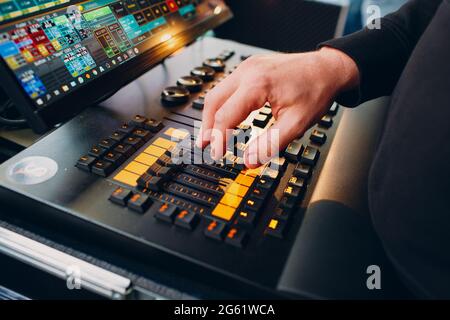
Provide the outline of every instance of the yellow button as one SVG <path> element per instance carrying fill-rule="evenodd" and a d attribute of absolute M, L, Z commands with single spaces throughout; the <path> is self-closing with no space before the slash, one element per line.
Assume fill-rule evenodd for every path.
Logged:
<path fill-rule="evenodd" d="M 271 229 L 276 229 L 276 228 L 278 224 L 278 220 L 272 219 L 271 220 L 268 227 Z"/>
<path fill-rule="evenodd" d="M 141 175 L 146 172 L 146 170 L 150 167 L 135 161 L 134 161 L 130 163 L 125 167 L 125 170 L 129 171 L 136 174 Z"/>
<path fill-rule="evenodd" d="M 137 186 L 137 180 L 139 177 L 139 175 L 123 170 L 119 172 L 113 179 L 120 182 L 134 187 Z"/>
<path fill-rule="evenodd" d="M 251 186 L 255 178 L 247 175 L 239 174 L 237 178 L 234 180 L 238 183 L 245 186 Z"/>
<path fill-rule="evenodd" d="M 242 200 L 242 198 L 236 195 L 234 195 L 230 193 L 226 193 L 222 198 L 220 202 L 221 203 L 228 206 L 235 208 L 237 208 Z"/>
<path fill-rule="evenodd" d="M 166 139 L 159 137 L 153 143 L 153 145 L 155 145 L 165 149 L 170 149 L 168 148 L 172 147 L 176 145 L 176 143 L 167 139 Z"/>
<path fill-rule="evenodd" d="M 218 204 L 213 211 L 212 214 L 214 216 L 222 219 L 228 221 L 232 218 L 235 212 L 235 209 L 228 206 L 222 204 Z"/>
<path fill-rule="evenodd" d="M 152 166 L 157 160 L 158 158 L 154 156 L 145 153 L 141 153 L 141 154 L 137 156 L 137 157 L 133 160 L 139 162 L 148 166 Z"/>
<path fill-rule="evenodd" d="M 171 127 L 172 128 L 168 128 L 164 133 L 169 136 L 176 139 L 181 140 L 185 139 L 189 134 L 189 133 L 187 130 L 183 129 L 178 129 Z"/>
<path fill-rule="evenodd" d="M 241 197 L 245 197 L 246 194 L 248 190 L 248 187 L 241 185 L 235 182 L 234 182 L 228 187 L 227 192 L 228 193 L 229 193 L 240 196 Z"/>
<path fill-rule="evenodd" d="M 156 157 L 160 157 L 165 151 L 165 149 L 163 149 L 154 145 L 151 145 L 145 149 L 144 152 L 151 155 Z"/>
<path fill-rule="evenodd" d="M 247 169 L 243 171 L 242 170 L 242 174 L 253 177 L 257 177 L 257 176 L 261 175 L 263 167 L 257 167 L 259 168 L 251 169 Z"/>

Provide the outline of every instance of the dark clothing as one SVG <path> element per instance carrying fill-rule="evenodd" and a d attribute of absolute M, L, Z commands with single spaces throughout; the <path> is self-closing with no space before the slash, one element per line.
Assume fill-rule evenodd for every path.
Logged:
<path fill-rule="evenodd" d="M 382 19 L 380 30 L 364 30 L 343 38 L 330 41 L 324 44 L 341 50 L 354 59 L 358 66 L 361 80 L 359 88 L 338 97 L 338 101 L 347 106 L 354 106 L 370 99 L 384 95 L 392 95 L 391 104 L 383 135 L 371 169 L 369 181 L 369 201 L 372 220 L 388 254 L 411 290 L 421 297 L 450 298 L 450 0 L 411 0 L 397 12 Z"/>

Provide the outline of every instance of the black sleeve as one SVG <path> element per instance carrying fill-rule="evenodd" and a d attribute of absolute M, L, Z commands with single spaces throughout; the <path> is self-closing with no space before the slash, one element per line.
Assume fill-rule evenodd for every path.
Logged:
<path fill-rule="evenodd" d="M 328 46 L 341 50 L 351 57 L 357 64 L 360 75 L 360 82 L 359 87 L 338 96 L 337 101 L 344 105 L 353 107 L 374 98 L 391 94 L 417 42 L 430 22 L 442 0 L 411 0 L 396 12 L 388 15 L 381 19 L 381 28 L 370 30 L 366 28 L 360 31 L 344 37 L 321 43 L 319 47 Z"/>

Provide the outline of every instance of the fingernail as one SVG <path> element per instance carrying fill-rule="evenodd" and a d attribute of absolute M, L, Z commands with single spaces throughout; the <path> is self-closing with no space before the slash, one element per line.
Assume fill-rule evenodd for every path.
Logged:
<path fill-rule="evenodd" d="M 215 148 L 213 147 L 211 147 L 210 155 L 213 160 L 217 160 L 215 156 Z"/>

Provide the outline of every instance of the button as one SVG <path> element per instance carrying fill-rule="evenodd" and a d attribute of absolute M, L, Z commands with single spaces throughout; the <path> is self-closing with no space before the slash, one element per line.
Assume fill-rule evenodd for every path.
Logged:
<path fill-rule="evenodd" d="M 229 244 L 236 247 L 241 248 L 244 246 L 247 239 L 247 232 L 244 230 L 239 228 L 233 227 L 227 232 L 225 239 L 225 243 Z"/>
<path fill-rule="evenodd" d="M 301 158 L 301 162 L 310 165 L 315 165 L 318 159 L 320 154 L 319 150 L 310 146 L 307 146 L 303 151 Z"/>
<path fill-rule="evenodd" d="M 328 112 L 328 114 L 333 116 L 336 115 L 338 110 L 339 106 L 335 101 L 332 106 L 330 108 Z"/>
<path fill-rule="evenodd" d="M 159 220 L 166 222 L 171 223 L 172 223 L 174 219 L 175 215 L 177 211 L 177 207 L 176 206 L 171 204 L 163 203 L 158 206 L 154 206 L 151 211 L 156 210 L 153 216 Z"/>
<path fill-rule="evenodd" d="M 274 216 L 273 217 L 278 220 L 288 221 L 290 218 L 291 217 L 290 210 L 285 208 L 277 207 L 275 210 Z"/>
<path fill-rule="evenodd" d="M 132 210 L 140 213 L 144 213 L 149 208 L 152 203 L 152 201 L 149 197 L 149 196 L 137 193 L 136 192 L 128 201 L 128 208 Z"/>
<path fill-rule="evenodd" d="M 135 151 L 135 150 L 131 145 L 125 144 L 119 143 L 121 144 L 116 145 L 113 151 L 116 152 L 121 153 L 123 154 L 125 158 L 129 158 Z"/>
<path fill-rule="evenodd" d="M 120 187 L 119 187 L 110 195 L 109 200 L 114 203 L 119 205 L 126 206 L 128 201 L 131 197 L 132 196 L 132 192 L 131 190 Z"/>
<path fill-rule="evenodd" d="M 131 137 L 127 137 L 122 143 L 130 145 L 136 150 L 143 146 L 144 142 L 142 139 L 134 136 L 129 136 Z"/>
<path fill-rule="evenodd" d="M 117 167 L 125 161 L 125 156 L 124 158 L 123 154 L 115 152 L 107 152 L 104 156 L 104 158 L 103 159 L 112 163 Z"/>
<path fill-rule="evenodd" d="M 76 166 L 78 168 L 85 171 L 90 171 L 93 164 L 96 160 L 96 158 L 91 156 L 86 155 L 84 156 L 83 156 L 77 161 Z"/>
<path fill-rule="evenodd" d="M 197 92 L 201 90 L 202 89 L 203 81 L 201 78 L 194 76 L 183 76 L 177 80 L 177 85 L 182 86 L 189 90 L 191 92 Z"/>
<path fill-rule="evenodd" d="M 316 130 L 313 130 L 310 136 L 310 139 L 311 141 L 320 145 L 324 144 L 327 138 L 326 134 L 324 132 L 314 129 Z"/>
<path fill-rule="evenodd" d="M 231 58 L 235 53 L 235 51 L 231 50 L 224 50 L 222 53 L 223 55 L 227 57 L 227 59 Z"/>
<path fill-rule="evenodd" d="M 90 155 L 97 158 L 102 156 L 102 155 L 108 150 L 97 145 L 95 145 L 90 149 L 89 154 Z"/>
<path fill-rule="evenodd" d="M 196 76 L 202 79 L 203 81 L 208 82 L 213 80 L 214 79 L 215 71 L 213 68 L 202 66 L 203 67 L 198 67 L 194 68 L 191 72 L 191 75 Z"/>
<path fill-rule="evenodd" d="M 131 125 L 139 127 L 143 127 L 145 122 L 148 121 L 146 120 L 148 119 L 141 115 L 135 115 L 131 121 L 130 122 Z"/>
<path fill-rule="evenodd" d="M 225 64 L 223 60 L 215 58 L 211 58 L 213 59 L 207 59 L 203 61 L 203 66 L 209 67 L 213 69 L 217 72 L 222 72 L 225 68 Z"/>
<path fill-rule="evenodd" d="M 158 158 L 164 154 L 166 150 L 160 147 L 153 145 L 151 145 L 144 150 L 145 153 L 155 157 Z"/>
<path fill-rule="evenodd" d="M 151 166 L 156 163 L 156 162 L 158 158 L 156 157 L 143 152 L 144 153 L 139 154 L 134 160 L 143 164 L 150 167 Z"/>
<path fill-rule="evenodd" d="M 269 115 L 267 116 L 272 116 L 272 109 L 269 107 L 266 106 L 262 108 L 259 111 L 260 114 Z"/>
<path fill-rule="evenodd" d="M 194 212 L 193 212 L 186 210 L 181 210 L 176 216 L 175 221 L 175 225 L 176 225 L 189 230 L 193 230 L 196 226 L 199 220 L 199 219 L 198 215 Z"/>
<path fill-rule="evenodd" d="M 135 161 L 130 162 L 125 168 L 125 170 L 136 174 L 141 175 L 146 172 L 149 167 L 145 165 Z"/>
<path fill-rule="evenodd" d="M 116 141 L 120 141 L 124 138 L 125 138 L 127 134 L 125 132 L 119 131 L 115 131 L 114 133 L 110 135 L 110 138 Z"/>
<path fill-rule="evenodd" d="M 179 129 L 171 127 L 164 132 L 164 134 L 169 136 L 172 138 L 172 142 L 174 140 L 180 141 L 185 139 L 190 135 L 188 131 L 185 129 Z"/>
<path fill-rule="evenodd" d="M 245 204 L 244 207 L 246 210 L 250 210 L 255 212 L 258 213 L 261 208 L 263 203 L 262 201 L 255 198 L 249 198 L 243 203 Z"/>
<path fill-rule="evenodd" d="M 114 165 L 110 162 L 102 160 L 97 160 L 93 165 L 91 171 L 92 169 L 92 173 L 105 177 L 109 175 L 113 170 L 114 172 Z"/>
<path fill-rule="evenodd" d="M 298 188 L 303 191 L 306 187 L 306 183 L 304 179 L 297 177 L 294 176 L 290 178 L 288 182 L 288 185 L 291 186 Z"/>
<path fill-rule="evenodd" d="M 152 137 L 152 133 L 151 135 L 150 131 L 143 129 L 137 129 L 133 131 L 132 134 L 137 137 L 140 138 L 144 141 L 148 141 Z"/>
<path fill-rule="evenodd" d="M 260 178 L 257 182 L 256 186 L 259 188 L 263 188 L 269 190 L 274 186 L 274 180 L 269 178 Z"/>
<path fill-rule="evenodd" d="M 282 172 L 286 169 L 287 163 L 285 157 L 276 157 L 270 160 L 269 168 L 276 171 L 280 171 Z"/>
<path fill-rule="evenodd" d="M 333 122 L 333 121 L 332 117 L 328 115 L 324 115 L 319 122 L 319 125 L 326 128 L 330 128 L 332 126 Z"/>
<path fill-rule="evenodd" d="M 280 172 L 279 170 L 275 170 L 271 168 L 267 167 L 263 170 L 262 175 L 264 177 L 266 177 L 275 180 L 280 176 Z"/>
<path fill-rule="evenodd" d="M 269 222 L 264 234 L 279 238 L 283 238 L 285 232 L 286 222 L 281 220 L 275 219 L 272 218 Z"/>
<path fill-rule="evenodd" d="M 223 239 L 225 233 L 226 223 L 215 220 L 212 220 L 214 221 L 209 222 L 207 226 L 204 231 L 204 235 L 209 238 L 211 238 L 219 241 Z"/>
<path fill-rule="evenodd" d="M 108 139 L 104 139 L 99 142 L 99 146 L 104 148 L 107 149 L 111 148 L 117 144 L 117 141 L 113 140 L 114 139 L 106 138 Z"/>
<path fill-rule="evenodd" d="M 162 177 L 165 180 L 169 179 L 171 174 L 172 174 L 173 170 L 173 168 L 167 167 L 162 167 L 156 172 L 156 176 L 158 177 Z"/>
<path fill-rule="evenodd" d="M 264 188 L 255 187 L 250 191 L 249 196 L 263 201 L 266 199 L 269 190 Z"/>
<path fill-rule="evenodd" d="M 232 182 L 227 189 L 227 193 L 230 193 L 236 195 L 240 197 L 245 197 L 246 194 L 249 188 L 245 186 L 239 184 L 235 182 Z"/>
<path fill-rule="evenodd" d="M 165 88 L 161 94 L 161 100 L 163 104 L 164 105 L 169 107 L 171 106 L 175 106 L 183 104 L 187 102 L 188 102 L 190 94 L 189 90 L 182 86 L 171 86 L 173 87 L 169 87 Z"/>
<path fill-rule="evenodd" d="M 256 222 L 256 213 L 252 211 L 248 210 L 242 210 L 238 213 L 236 221 L 237 225 L 250 228 L 250 227 L 254 227 Z"/>
<path fill-rule="evenodd" d="M 301 143 L 295 142 L 291 142 L 286 149 L 284 154 L 286 159 L 290 162 L 291 162 L 295 163 L 299 161 L 301 153 L 303 149 L 303 145 Z"/>
<path fill-rule="evenodd" d="M 255 178 L 248 175 L 240 174 L 239 174 L 235 180 L 236 183 L 249 187 L 253 184 L 254 179 Z"/>
<path fill-rule="evenodd" d="M 204 106 L 204 99 L 203 97 L 199 97 L 192 102 L 192 107 L 195 109 L 199 110 L 203 110 Z"/>
<path fill-rule="evenodd" d="M 149 190 L 157 192 L 161 190 L 163 179 L 160 177 L 153 176 L 146 173 L 142 174 L 137 181 L 138 181 L 138 185 L 143 188 L 149 189 Z"/>
<path fill-rule="evenodd" d="M 214 209 L 211 214 L 212 214 L 212 216 L 220 218 L 227 221 L 231 220 L 235 212 L 235 209 L 233 208 L 219 203 Z"/>
<path fill-rule="evenodd" d="M 306 179 L 310 179 L 309 178 L 311 175 L 312 170 L 310 166 L 306 164 L 300 163 L 296 165 L 296 166 L 293 173 L 294 176 Z"/>
<path fill-rule="evenodd" d="M 121 170 L 113 179 L 116 181 L 123 183 L 132 187 L 136 187 L 137 185 L 137 180 L 139 179 L 139 175 L 135 174 L 136 173 L 129 172 L 125 170 Z"/>
<path fill-rule="evenodd" d="M 126 123 L 123 123 L 118 129 L 118 131 L 125 132 L 123 133 L 128 134 L 130 133 L 134 130 L 134 126 Z"/>
<path fill-rule="evenodd" d="M 242 200 L 242 198 L 236 195 L 229 193 L 227 193 L 221 198 L 220 203 L 233 208 L 237 208 L 240 204 Z"/>
<path fill-rule="evenodd" d="M 254 118 L 252 124 L 253 122 L 253 125 L 260 128 L 264 128 L 267 124 L 269 120 L 270 120 L 268 116 L 263 114 L 257 114 Z"/>
<path fill-rule="evenodd" d="M 171 141 L 160 137 L 153 142 L 153 145 L 155 145 L 167 150 L 168 149 L 172 148 L 172 147 L 176 146 L 176 142 Z"/>
<path fill-rule="evenodd" d="M 289 197 L 283 196 L 279 204 L 279 206 L 286 209 L 291 210 L 294 208 L 297 203 L 297 199 L 293 197 Z"/>
<path fill-rule="evenodd" d="M 286 187 L 283 192 L 284 196 L 289 197 L 297 198 L 299 197 L 301 193 L 301 189 L 297 187 L 290 185 Z"/>
<path fill-rule="evenodd" d="M 144 124 L 144 128 L 148 130 L 153 133 L 156 133 L 160 131 L 164 126 L 162 122 L 154 119 L 148 119 Z"/>

